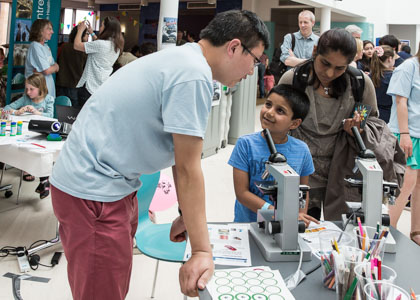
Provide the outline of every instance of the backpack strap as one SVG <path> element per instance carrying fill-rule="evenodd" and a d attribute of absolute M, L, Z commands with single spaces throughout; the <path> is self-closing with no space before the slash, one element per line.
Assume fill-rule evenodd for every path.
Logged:
<path fill-rule="evenodd" d="M 293 71 L 293 77 L 292 86 L 297 89 L 303 92 L 305 92 L 308 83 L 310 71 L 312 64 L 312 59 L 309 59 L 309 60 L 295 67 Z"/>
<path fill-rule="evenodd" d="M 291 33 L 292 43 L 292 51 L 294 51 L 296 40 L 294 33 Z"/>
<path fill-rule="evenodd" d="M 349 66 L 348 65 L 346 73 L 350 75 L 350 82 L 352 90 L 352 93 L 355 100 L 355 102 L 359 102 L 362 103 L 363 101 L 363 94 L 365 86 L 365 82 L 363 72 L 360 70 L 356 68 Z"/>

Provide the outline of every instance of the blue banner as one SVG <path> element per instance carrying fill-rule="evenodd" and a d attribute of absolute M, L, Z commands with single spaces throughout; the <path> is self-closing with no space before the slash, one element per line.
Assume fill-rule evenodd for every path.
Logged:
<path fill-rule="evenodd" d="M 25 81 L 24 72 L 24 68 L 27 50 L 30 44 L 29 37 L 30 29 L 33 23 L 37 19 L 49 19 L 53 26 L 54 33 L 48 43 L 53 55 L 55 62 L 56 60 L 59 28 L 59 24 L 61 7 L 61 0 L 13 0 L 12 7 L 12 17 L 11 21 L 9 45 L 7 80 L 7 88 L 6 105 L 14 100 L 18 99 L 24 91 Z"/>

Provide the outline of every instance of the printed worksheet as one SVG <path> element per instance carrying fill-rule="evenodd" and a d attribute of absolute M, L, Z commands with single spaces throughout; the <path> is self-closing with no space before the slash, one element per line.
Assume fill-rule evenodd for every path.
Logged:
<path fill-rule="evenodd" d="M 319 258 L 320 260 L 320 253 L 319 255 L 320 247 L 319 238 L 318 233 L 323 230 L 328 229 L 341 230 L 339 227 L 332 222 L 328 221 L 320 221 L 320 225 L 313 222 L 311 222 L 307 229 L 306 229 L 304 233 L 300 233 L 300 235 L 303 239 L 308 245 L 311 249 L 313 254 Z"/>
<path fill-rule="evenodd" d="M 227 224 L 223 225 L 215 224 L 208 224 L 208 229 L 210 241 L 213 253 L 213 260 L 216 265 L 243 266 L 252 266 L 251 261 L 249 241 L 248 235 L 249 225 L 247 224 Z M 191 256 L 191 247 L 188 240 L 184 256 L 184 261 L 187 261 Z"/>
<path fill-rule="evenodd" d="M 264 266 L 257 266 L 259 267 L 228 269 L 216 269 L 213 276 L 206 287 L 210 294 L 213 300 L 246 300 L 250 299 L 257 300 L 286 300 L 295 299 L 287 287 L 281 275 L 278 270 L 272 270 L 268 267 Z"/>

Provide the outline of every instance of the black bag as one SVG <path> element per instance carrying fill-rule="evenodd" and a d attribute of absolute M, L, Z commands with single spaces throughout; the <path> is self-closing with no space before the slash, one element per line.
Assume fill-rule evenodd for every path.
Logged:
<path fill-rule="evenodd" d="M 269 67 L 270 72 L 274 75 L 275 79 L 275 84 L 277 84 L 277 83 L 283 74 L 287 71 L 288 67 L 280 60 L 281 52 L 281 48 L 276 48 L 273 55 L 272 61 L 270 62 Z M 295 36 L 292 32 L 291 34 L 292 40 L 292 51 L 294 51 L 295 45 Z"/>

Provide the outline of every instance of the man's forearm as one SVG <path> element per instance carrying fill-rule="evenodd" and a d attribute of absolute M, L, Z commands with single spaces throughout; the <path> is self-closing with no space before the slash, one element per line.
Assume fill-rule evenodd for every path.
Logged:
<path fill-rule="evenodd" d="M 294 67 L 299 64 L 305 61 L 307 59 L 302 59 L 295 57 L 289 56 L 285 61 L 285 65 L 290 67 Z"/>

